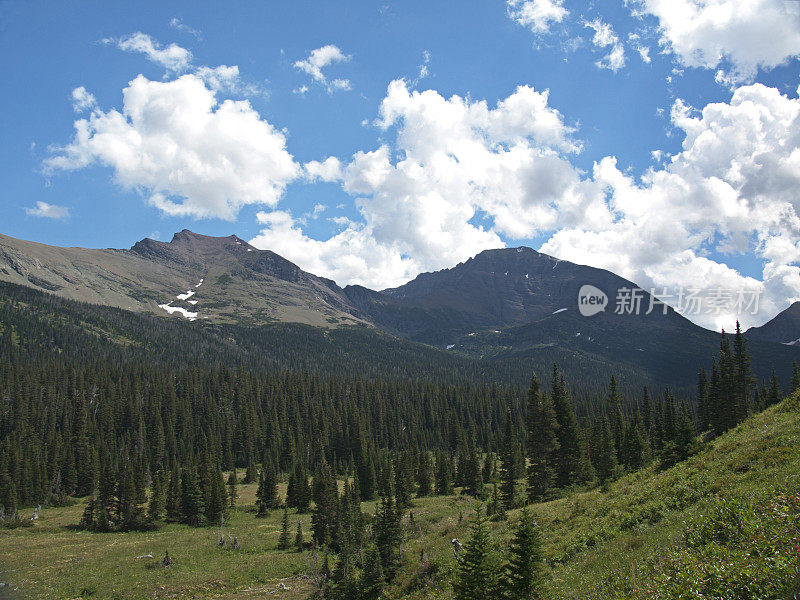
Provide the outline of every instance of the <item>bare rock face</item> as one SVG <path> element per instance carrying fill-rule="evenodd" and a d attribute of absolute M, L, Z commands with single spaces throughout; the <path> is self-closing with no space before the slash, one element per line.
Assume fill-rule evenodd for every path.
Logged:
<path fill-rule="evenodd" d="M 748 339 L 755 340 L 768 341 L 800 347 L 800 302 L 795 302 L 764 325 L 750 328 L 745 334 Z"/>

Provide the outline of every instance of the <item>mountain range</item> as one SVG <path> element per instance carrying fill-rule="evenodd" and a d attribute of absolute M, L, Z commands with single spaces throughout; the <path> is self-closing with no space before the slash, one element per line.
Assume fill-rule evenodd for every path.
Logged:
<path fill-rule="evenodd" d="M 246 327 L 298 323 L 330 331 L 373 331 L 384 335 L 363 343 L 376 344 L 390 336 L 439 348 L 443 354 L 486 361 L 568 362 L 593 374 L 603 369 L 639 372 L 652 384 L 690 387 L 699 366 L 709 364 L 719 345 L 719 334 L 699 327 L 629 281 L 610 272 L 560 260 L 524 247 L 488 250 L 452 268 L 421 274 L 401 287 L 377 291 L 360 286 L 340 287 L 333 281 L 308 273 L 275 253 L 257 249 L 237 236 L 210 237 L 183 230 L 167 243 L 145 238 L 129 249 L 59 248 L 0 235 L 0 281 L 35 288 L 68 299 L 182 320 L 190 328 L 195 322 Z M 787 381 L 792 361 L 800 358 L 800 303 L 796 303 L 767 324 L 747 331 L 755 372 L 764 379 L 773 367 Z M 588 317 L 580 313 L 578 296 L 585 288 L 604 301 L 603 309 Z M 618 310 L 617 298 L 625 296 L 639 298 L 639 311 Z"/>

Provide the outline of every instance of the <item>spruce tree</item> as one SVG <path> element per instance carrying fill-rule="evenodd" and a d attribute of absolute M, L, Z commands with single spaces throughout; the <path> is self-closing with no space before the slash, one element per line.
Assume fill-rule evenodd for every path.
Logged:
<path fill-rule="evenodd" d="M 506 600 L 536 600 L 542 597 L 542 569 L 543 559 L 541 535 L 539 527 L 535 523 L 531 514 L 527 509 L 523 509 L 509 548 L 509 559 L 505 568 L 504 587 Z"/>
<path fill-rule="evenodd" d="M 419 456 L 416 476 L 417 482 L 417 497 L 425 497 L 431 495 L 432 491 L 432 469 L 430 455 L 428 451 L 422 451 Z"/>
<path fill-rule="evenodd" d="M 453 596 L 455 600 L 485 600 L 500 597 L 499 579 L 501 566 L 498 559 L 498 554 L 491 540 L 487 519 L 479 508 L 470 526 L 471 534 L 469 540 L 465 543 L 458 559 L 457 572 L 453 587 Z"/>
<path fill-rule="evenodd" d="M 453 495 L 453 491 L 452 475 L 451 477 L 452 467 L 448 454 L 444 451 L 440 451 L 437 455 L 436 463 L 435 490 L 436 495 Z"/>
<path fill-rule="evenodd" d="M 553 368 L 552 402 L 558 426 L 556 432 L 559 446 L 555 453 L 556 463 L 556 483 L 560 488 L 586 480 L 585 452 L 582 443 L 579 425 L 572 406 L 572 400 L 566 387 L 563 377 L 559 376 L 556 364 Z"/>
<path fill-rule="evenodd" d="M 605 483 L 614 476 L 617 466 L 617 459 L 611 431 L 607 418 L 604 417 L 599 425 L 593 457 L 595 471 L 601 483 Z"/>
<path fill-rule="evenodd" d="M 381 498 L 373 527 L 375 540 L 383 572 L 388 580 L 392 578 L 399 566 L 401 557 L 400 548 L 402 537 L 401 523 L 403 513 L 396 505 L 394 498 L 390 496 Z"/>
<path fill-rule="evenodd" d="M 504 434 L 500 456 L 501 463 L 500 470 L 500 500 L 504 508 L 508 510 L 512 509 L 516 504 L 516 487 L 520 469 L 517 463 L 517 443 L 514 433 L 510 410 L 507 410 L 506 415 Z"/>
<path fill-rule="evenodd" d="M 284 507 L 281 532 L 278 542 L 278 550 L 288 550 L 290 543 L 290 531 L 288 511 L 288 507 Z"/>
<path fill-rule="evenodd" d="M 767 396 L 767 406 L 771 406 L 776 404 L 780 401 L 781 397 L 781 392 L 777 377 L 773 367 L 771 375 L 769 389 Z"/>
<path fill-rule="evenodd" d="M 790 393 L 794 393 L 800 390 L 800 368 L 797 362 L 793 360 L 792 373 L 790 384 Z"/>
<path fill-rule="evenodd" d="M 304 538 L 302 530 L 302 524 L 298 521 L 296 533 L 294 541 L 294 546 L 297 551 L 302 551 L 304 546 Z"/>
<path fill-rule="evenodd" d="M 549 398 L 541 393 L 538 380 L 535 375 L 532 379 L 528 394 L 527 409 L 527 437 L 526 444 L 528 457 L 527 484 L 528 502 L 537 502 L 543 499 L 550 488 L 553 480 L 555 467 L 555 453 L 559 447 L 556 432 L 558 426 L 554 410 Z"/>
<path fill-rule="evenodd" d="M 203 521 L 205 505 L 200 484 L 199 478 L 196 471 L 193 467 L 187 467 L 183 472 L 181 479 L 181 508 L 182 520 L 187 523 L 194 526 L 200 525 Z"/>
<path fill-rule="evenodd" d="M 236 504 L 238 497 L 238 492 L 237 488 L 238 480 L 237 475 L 235 467 L 231 472 L 229 476 L 227 481 L 228 491 L 228 497 L 230 508 L 234 508 Z"/>
<path fill-rule="evenodd" d="M 386 584 L 381 558 L 376 546 L 370 546 L 366 553 L 364 569 L 359 587 L 359 600 L 377 600 L 380 596 Z"/>

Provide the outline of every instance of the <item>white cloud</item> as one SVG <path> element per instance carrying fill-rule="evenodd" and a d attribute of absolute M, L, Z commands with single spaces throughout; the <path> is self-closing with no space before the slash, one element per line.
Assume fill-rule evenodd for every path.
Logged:
<path fill-rule="evenodd" d="M 662 44 L 674 53 L 684 66 L 712 69 L 720 67 L 718 81 L 729 84 L 751 81 L 759 69 L 770 69 L 800 56 L 800 11 L 791 9 L 796 2 L 784 0 L 641 0 L 639 6 L 642 11 L 652 14 L 658 19 Z"/>
<path fill-rule="evenodd" d="M 351 57 L 345 54 L 335 45 L 330 44 L 311 51 L 308 57 L 304 60 L 295 61 L 294 66 L 304 72 L 310 75 L 314 81 L 326 87 L 329 93 L 338 90 L 351 90 L 351 85 L 348 79 L 338 79 L 328 80 L 322 70 L 333 63 L 349 61 Z M 307 89 L 306 90 L 298 93 L 304 94 Z"/>
<path fill-rule="evenodd" d="M 532 32 L 539 34 L 546 33 L 554 23 L 560 23 L 569 13 L 563 6 L 563 0 L 507 0 L 508 15 L 520 25 L 530 28 Z"/>
<path fill-rule="evenodd" d="M 75 112 L 83 112 L 87 110 L 92 109 L 96 106 L 96 98 L 82 86 L 74 88 L 71 95 Z"/>
<path fill-rule="evenodd" d="M 164 46 L 154 40 L 148 35 L 141 32 L 137 32 L 119 39 L 108 38 L 102 41 L 109 43 L 113 43 L 120 49 L 127 52 L 138 52 L 146 55 L 149 60 L 162 66 L 170 72 L 181 72 L 188 69 L 192 60 L 192 52 L 174 43 Z"/>
<path fill-rule="evenodd" d="M 94 162 L 113 168 L 115 180 L 124 187 L 141 190 L 150 196 L 149 202 L 167 214 L 233 219 L 242 206 L 250 204 L 276 205 L 287 184 L 299 175 L 300 168 L 286 149 L 286 136 L 260 116 L 247 101 L 224 100 L 221 104 L 199 76 L 188 73 L 172 81 L 162 82 L 151 81 L 140 74 L 123 89 L 123 110 L 95 110 L 88 119 L 80 119 L 75 122 L 75 137 L 67 146 L 55 149 L 54 154 L 44 164 L 46 171 L 82 169 Z"/>
<path fill-rule="evenodd" d="M 30 216 L 62 220 L 69 218 L 70 214 L 68 207 L 60 206 L 51 204 L 41 201 L 37 201 L 35 207 L 29 207 L 25 209 L 26 214 Z"/>
<path fill-rule="evenodd" d="M 257 84 L 245 82 L 241 77 L 238 66 L 220 65 L 216 67 L 200 66 L 193 72 L 204 81 L 208 87 L 215 91 L 248 96 L 267 95 L 267 91 Z"/>
<path fill-rule="evenodd" d="M 586 175 L 569 162 L 569 155 L 581 149 L 561 115 L 548 104 L 547 93 L 523 86 L 492 108 L 485 103 L 455 96 L 447 99 L 435 91 L 413 92 L 404 81 L 393 81 L 388 88 L 376 122 L 389 141 L 370 151 L 357 152 L 345 165 L 330 160 L 306 165 L 307 177 L 322 177 L 323 165 L 330 162 L 331 181 L 341 176 L 343 188 L 355 198 L 360 219 L 332 218 L 343 230 L 326 240 L 313 240 L 302 231 L 302 223 L 285 212 L 262 213 L 263 230 L 252 244 L 278 251 L 306 268 L 343 283 L 361 283 L 377 289 L 401 284 L 422 271 L 450 266 L 482 250 L 504 245 L 504 240 L 550 236 L 541 249 L 560 258 L 611 270 L 647 288 L 724 290 L 761 293 L 760 314 L 702 314 L 689 316 L 704 326 L 730 328 L 737 316 L 745 327 L 762 322 L 800 295 L 800 101 L 761 84 L 739 87 L 728 102 L 712 103 L 697 111 L 680 100 L 671 108 L 671 124 L 684 135 L 682 150 L 673 156 L 655 150 L 653 156 L 659 163 L 638 179 L 621 168 L 614 157 L 605 157 Z M 744 276 L 724 263 L 725 254 L 751 254 L 765 264 L 760 278 Z"/>
<path fill-rule="evenodd" d="M 500 234 L 519 238 L 553 227 L 558 212 L 553 205 L 561 204 L 566 221 L 579 222 L 586 218 L 604 218 L 591 206 L 603 196 L 585 185 L 564 155 L 580 150 L 559 113 L 547 105 L 548 94 L 523 85 L 492 109 L 483 101 L 473 101 L 456 96 L 446 99 L 434 91 L 412 92 L 404 80 L 392 81 L 380 108 L 378 127 L 396 132 L 396 143 L 357 153 L 341 170 L 344 189 L 354 197 L 362 220 L 358 224 L 340 218 L 345 230 L 325 241 L 309 239 L 288 213 L 261 218 L 266 227 L 251 243 L 286 254 L 305 268 L 345 283 L 359 283 L 379 288 L 401 284 L 422 270 L 443 268 L 463 260 L 484 249 L 503 246 Z M 312 175 L 321 176 L 323 162 L 305 166 Z M 332 163 L 331 172 L 339 175 L 339 163 Z"/>
<path fill-rule="evenodd" d="M 171 27 L 179 31 L 182 31 L 188 33 L 200 41 L 202 38 L 202 33 L 200 30 L 192 28 L 187 25 L 179 18 L 172 18 L 169 23 Z"/>
<path fill-rule="evenodd" d="M 800 297 L 800 271 L 796 264 L 800 258 L 795 240 L 800 239 L 800 200 L 795 191 L 800 188 L 800 100 L 788 98 L 774 89 L 758 84 L 736 89 L 729 103 L 712 103 L 697 112 L 678 100 L 672 110 L 672 124 L 684 132 L 683 150 L 669 159 L 665 167 L 647 172 L 639 183 L 619 169 L 614 158 L 606 158 L 596 165 L 593 179 L 608 191 L 610 205 L 617 218 L 605 227 L 562 228 L 543 246 L 543 250 L 565 259 L 610 269 L 645 286 L 668 286 L 760 290 L 762 315 L 739 315 L 745 326 L 757 324 Z M 765 263 L 761 281 L 741 275 L 724 264 L 704 256 L 710 250 L 716 253 L 753 254 Z M 703 314 L 692 318 L 707 326 L 730 328 L 737 314 Z"/>
<path fill-rule="evenodd" d="M 635 33 L 631 33 L 628 37 L 629 42 L 631 46 L 639 55 L 642 61 L 647 64 L 651 63 L 651 58 L 649 54 L 650 48 L 646 45 L 642 43 L 640 35 Z"/>
<path fill-rule="evenodd" d="M 597 67 L 608 69 L 616 72 L 627 64 L 623 46 L 610 24 L 604 22 L 599 19 L 595 19 L 584 23 L 585 27 L 593 29 L 594 33 L 592 41 L 593 45 L 597 48 L 610 48 L 609 52 L 600 60 L 596 62 Z"/>
<path fill-rule="evenodd" d="M 335 157 L 329 157 L 322 162 L 316 161 L 311 161 L 304 164 L 305 176 L 312 181 L 319 180 L 329 182 L 340 181 L 343 177 L 340 160 Z"/>

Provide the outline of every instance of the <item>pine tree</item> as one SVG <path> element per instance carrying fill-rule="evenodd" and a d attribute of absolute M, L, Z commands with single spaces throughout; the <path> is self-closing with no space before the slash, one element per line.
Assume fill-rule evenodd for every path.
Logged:
<path fill-rule="evenodd" d="M 771 375 L 769 389 L 767 396 L 767 406 L 771 406 L 776 404 L 780 401 L 781 397 L 781 392 L 777 377 L 773 367 Z"/>
<path fill-rule="evenodd" d="M 149 506 L 148 507 L 148 518 L 150 522 L 156 522 L 160 520 L 164 511 L 167 482 L 163 471 L 157 471 L 153 477 Z"/>
<path fill-rule="evenodd" d="M 607 419 L 603 418 L 599 428 L 593 456 L 594 466 L 597 475 L 601 483 L 605 483 L 614 476 L 617 466 L 616 452 L 614 446 L 612 433 Z"/>
<path fill-rule="evenodd" d="M 381 498 L 377 514 L 375 516 L 374 532 L 375 540 L 383 572 L 389 580 L 393 577 L 400 563 L 400 547 L 402 539 L 401 521 L 403 512 L 396 506 L 394 498 L 390 496 Z"/>
<path fill-rule="evenodd" d="M 425 497 L 431 495 L 432 489 L 432 469 L 430 455 L 427 451 L 422 451 L 419 456 L 416 476 L 417 482 L 417 497 Z"/>
<path fill-rule="evenodd" d="M 792 377 L 790 383 L 790 393 L 794 393 L 800 390 L 800 368 L 797 362 L 793 361 Z"/>
<path fill-rule="evenodd" d="M 182 512 L 182 499 L 180 477 L 177 469 L 172 469 L 170 476 L 170 481 L 167 490 L 166 503 L 165 507 L 167 520 L 174 522 L 181 520 Z"/>
<path fill-rule="evenodd" d="M 374 500 L 376 496 L 376 473 L 373 458 L 371 453 L 367 454 L 366 458 L 362 452 L 360 459 L 358 472 L 360 484 L 361 501 L 367 501 Z"/>
<path fill-rule="evenodd" d="M 552 483 L 554 474 L 554 455 L 559 447 L 556 435 L 557 423 L 555 413 L 549 398 L 542 394 L 539 388 L 539 383 L 534 374 L 532 379 L 528 395 L 527 410 L 527 439 L 526 444 L 528 457 L 527 486 L 528 502 L 538 502 L 544 498 Z"/>
<path fill-rule="evenodd" d="M 182 520 L 187 523 L 194 526 L 200 525 L 203 521 L 205 505 L 201 489 L 199 478 L 196 471 L 193 467 L 187 467 L 183 472 L 181 480 L 181 506 Z"/>
<path fill-rule="evenodd" d="M 337 483 L 327 462 L 323 458 L 322 463 L 314 477 L 312 488 L 313 499 L 315 504 L 312 514 L 311 524 L 312 530 L 312 539 L 320 545 L 327 546 L 333 541 L 335 533 L 339 499 Z"/>
<path fill-rule="evenodd" d="M 454 493 L 451 473 L 452 469 L 451 463 L 446 452 L 441 451 L 437 454 L 436 465 L 435 488 L 436 495 L 451 495 Z"/>
<path fill-rule="evenodd" d="M 697 392 L 697 409 L 698 427 L 699 431 L 703 432 L 709 427 L 711 419 L 710 415 L 712 408 L 710 402 L 709 386 L 705 370 L 701 368 L 698 373 Z"/>
<path fill-rule="evenodd" d="M 559 376 L 557 366 L 553 365 L 552 402 L 556 418 L 557 426 L 556 433 L 559 446 L 555 452 L 556 466 L 556 483 L 560 488 L 586 480 L 585 450 L 582 446 L 580 430 L 572 405 L 572 401 L 563 378 Z"/>
<path fill-rule="evenodd" d="M 288 507 L 284 507 L 281 533 L 279 537 L 278 546 L 278 550 L 288 550 L 290 543 L 290 531 L 288 511 Z"/>
<path fill-rule="evenodd" d="M 228 495 L 226 490 L 222 472 L 218 468 L 214 468 L 209 465 L 208 481 L 206 487 L 208 491 L 203 497 L 204 503 L 204 512 L 206 520 L 210 523 L 217 523 L 226 511 L 228 503 Z M 201 492 L 203 487 L 201 484 Z"/>
<path fill-rule="evenodd" d="M 262 517 L 267 515 L 269 510 L 275 508 L 279 505 L 277 486 L 277 478 L 274 470 L 271 464 L 262 465 L 259 480 L 259 485 L 256 492 L 257 507 L 258 509 L 257 515 Z"/>
<path fill-rule="evenodd" d="M 366 554 L 364 569 L 359 587 L 359 600 L 377 600 L 385 587 L 386 583 L 381 560 L 377 547 L 371 545 Z"/>
<path fill-rule="evenodd" d="M 520 468 L 517 462 L 517 443 L 514 433 L 510 410 L 507 409 L 504 433 L 500 458 L 501 462 L 500 473 L 500 499 L 503 507 L 508 510 L 512 509 L 516 504 L 516 492 L 517 478 L 519 475 Z"/>
<path fill-rule="evenodd" d="M 295 534 L 294 544 L 296 551 L 302 551 L 304 544 L 304 539 L 301 522 L 298 521 L 296 535 Z"/>
<path fill-rule="evenodd" d="M 491 541 L 487 519 L 478 508 L 477 513 L 470 526 L 471 534 L 470 539 L 466 542 L 458 560 L 457 575 L 453 585 L 453 596 L 455 600 L 484 600 L 500 597 L 499 580 L 501 566 L 499 562 L 497 553 Z"/>
<path fill-rule="evenodd" d="M 509 561 L 505 568 L 504 587 L 506 600 L 535 600 L 542 597 L 542 566 L 543 560 L 541 534 L 528 509 L 523 509 L 509 548 Z"/>
<path fill-rule="evenodd" d="M 237 488 L 238 480 L 237 475 L 235 467 L 231 472 L 227 481 L 228 491 L 228 496 L 230 508 L 234 508 L 236 504 L 238 497 L 238 492 Z"/>

